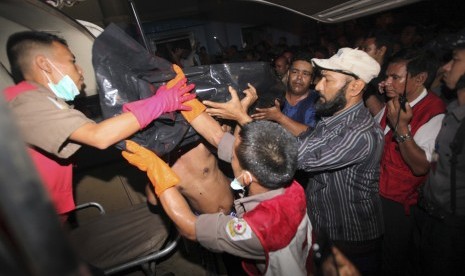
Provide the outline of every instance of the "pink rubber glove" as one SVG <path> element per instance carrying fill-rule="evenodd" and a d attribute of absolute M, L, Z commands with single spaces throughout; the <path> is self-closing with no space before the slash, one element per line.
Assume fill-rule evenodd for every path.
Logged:
<path fill-rule="evenodd" d="M 171 88 L 167 88 L 165 85 L 160 87 L 154 95 L 146 99 L 124 104 L 123 107 L 123 112 L 132 112 L 138 120 L 141 129 L 145 128 L 150 123 L 164 113 L 180 110 L 184 111 L 191 110 L 191 107 L 182 104 L 185 102 L 193 99 L 196 97 L 196 93 L 191 94 L 187 93 L 194 88 L 194 83 L 186 86 L 187 78 L 182 78 Z"/>

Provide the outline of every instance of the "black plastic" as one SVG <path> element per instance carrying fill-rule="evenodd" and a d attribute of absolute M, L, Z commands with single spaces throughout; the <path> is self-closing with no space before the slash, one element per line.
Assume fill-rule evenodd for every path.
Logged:
<path fill-rule="evenodd" d="M 149 97 L 153 92 L 153 86 L 158 87 L 175 77 L 171 63 L 161 58 L 152 55 L 135 40 L 114 24 L 110 24 L 95 40 L 92 60 L 99 89 L 100 104 L 104 118 L 109 118 L 122 113 L 122 104 Z M 247 83 L 255 85 L 259 98 L 255 106 L 260 107 L 269 107 L 274 105 L 274 99 L 284 97 L 285 87 L 282 83 L 274 74 L 269 63 L 259 62 L 245 63 L 217 64 L 205 66 L 192 67 L 183 69 L 188 81 L 196 85 L 195 92 L 200 100 L 208 100 L 223 102 L 230 100 L 229 85 L 239 91 L 239 97 L 244 97 L 242 91 L 247 88 Z M 175 149 L 196 141 L 200 138 L 178 111 L 163 115 L 143 130 L 134 135 L 131 139 L 140 144 L 154 151 L 161 156 Z M 124 147 L 120 142 L 119 147 Z"/>

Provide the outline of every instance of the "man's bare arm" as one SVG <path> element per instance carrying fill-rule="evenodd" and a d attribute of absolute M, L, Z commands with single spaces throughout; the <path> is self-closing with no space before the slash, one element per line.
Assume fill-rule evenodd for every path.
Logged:
<path fill-rule="evenodd" d="M 192 212 L 186 200 L 176 188 L 172 187 L 173 188 L 166 189 L 159 197 L 165 211 L 170 218 L 175 224 L 177 228 L 181 235 L 191 240 L 196 241 L 196 236 L 195 223 L 197 219 L 195 215 Z"/>
<path fill-rule="evenodd" d="M 130 112 L 107 119 L 99 123 L 87 123 L 80 127 L 71 134 L 69 138 L 74 141 L 101 149 L 105 149 L 110 146 L 128 137 L 136 132 L 141 128 L 135 116 Z"/>
<path fill-rule="evenodd" d="M 211 107 L 190 122 L 193 128 L 209 142 L 216 147 L 217 147 L 224 133 L 219 123 L 213 118 L 210 116 L 214 116 L 219 118 L 237 121 L 241 125 L 242 125 L 252 120 L 250 116 L 247 115 L 247 110 L 257 99 L 257 94 L 255 89 L 252 85 L 248 84 L 249 88 L 243 91 L 247 95 L 241 101 L 237 95 L 237 92 L 232 87 L 228 87 L 231 94 L 231 100 L 225 103 L 217 103 L 209 101 L 203 101 L 204 104 Z"/>

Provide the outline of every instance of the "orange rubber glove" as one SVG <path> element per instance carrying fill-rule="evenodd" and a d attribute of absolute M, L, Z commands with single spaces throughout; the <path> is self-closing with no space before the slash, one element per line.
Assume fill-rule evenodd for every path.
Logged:
<path fill-rule="evenodd" d="M 151 182 L 155 189 L 155 193 L 159 196 L 167 189 L 177 185 L 180 181 L 179 177 L 172 171 L 170 167 L 153 152 L 149 150 L 130 140 L 126 140 L 126 150 L 122 152 L 122 156 L 131 164 L 143 171 L 146 171 L 149 178 Z"/>
<path fill-rule="evenodd" d="M 204 111 L 205 111 L 206 107 L 200 101 L 196 99 L 192 99 L 183 103 L 184 106 L 188 106 L 192 108 L 192 110 L 186 111 L 181 111 L 181 112 L 183 116 L 189 123 L 193 120 Z M 185 78 L 185 76 L 182 70 L 178 65 L 174 64 L 173 65 L 173 69 L 176 73 L 176 77 L 175 78 L 171 80 L 166 84 L 167 88 L 170 88 L 174 86 L 179 82 Z"/>

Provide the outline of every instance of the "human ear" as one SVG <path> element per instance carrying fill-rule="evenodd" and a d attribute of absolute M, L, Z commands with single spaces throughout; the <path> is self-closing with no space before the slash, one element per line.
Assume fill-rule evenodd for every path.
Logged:
<path fill-rule="evenodd" d="M 359 95 L 363 90 L 364 86 L 365 88 L 365 83 L 361 80 L 360 79 L 356 79 L 351 82 L 348 88 L 348 90 L 347 92 L 350 96 L 355 97 Z"/>
<path fill-rule="evenodd" d="M 423 85 L 428 77 L 428 73 L 424 72 L 419 73 L 416 77 L 415 75 L 415 82 L 419 85 Z"/>
<path fill-rule="evenodd" d="M 253 181 L 253 177 L 251 173 L 249 171 L 245 171 L 244 174 L 244 185 L 246 186 L 250 185 Z M 246 174 L 248 176 L 248 180 L 249 180 L 246 184 L 245 182 L 245 178 Z"/>
<path fill-rule="evenodd" d="M 37 55 L 34 60 L 36 66 L 40 69 L 48 73 L 51 73 L 52 71 L 52 69 L 50 63 L 47 58 L 43 55 Z"/>

